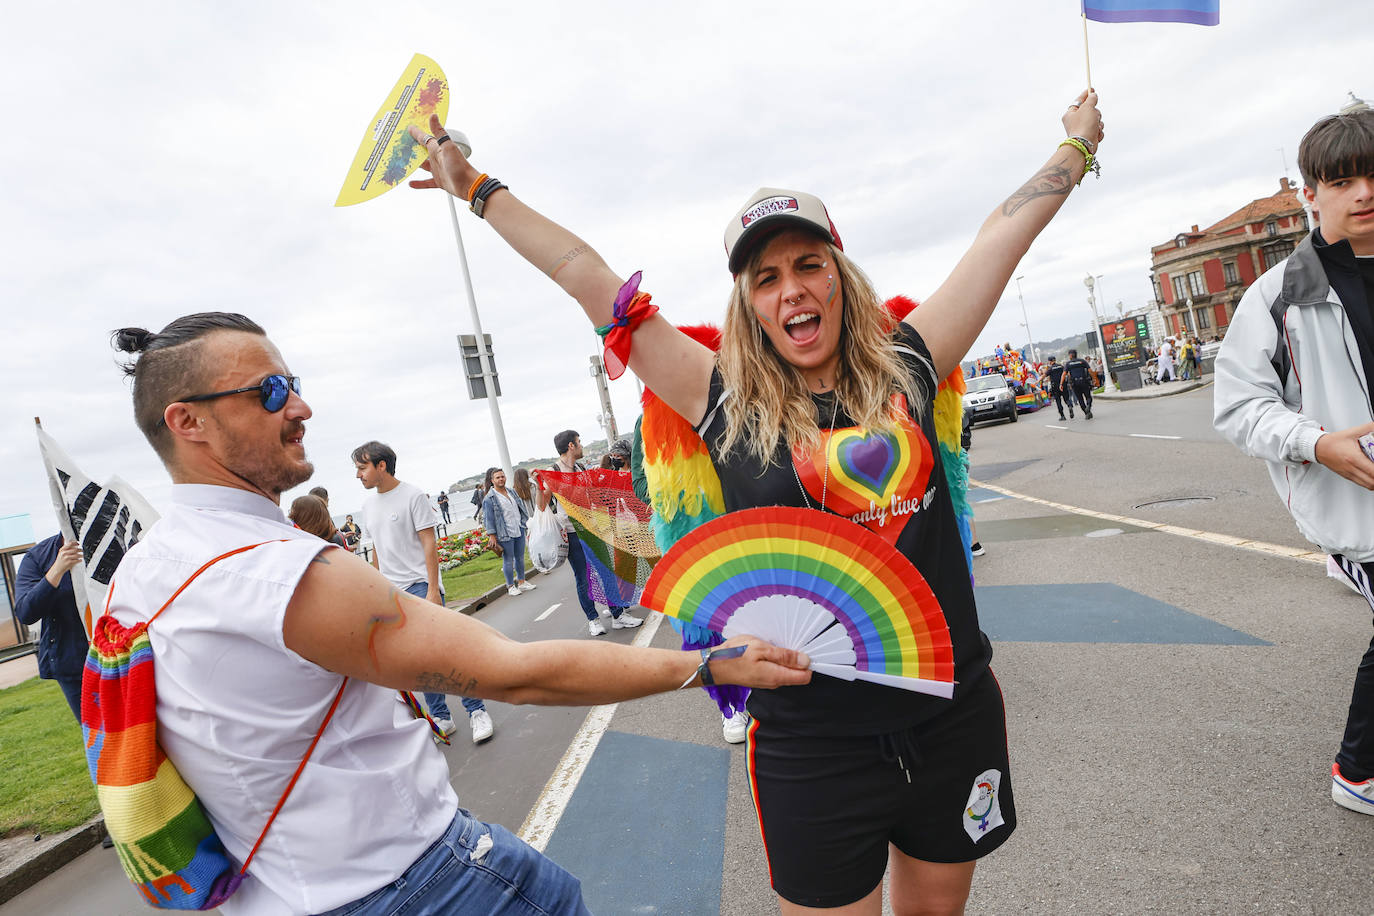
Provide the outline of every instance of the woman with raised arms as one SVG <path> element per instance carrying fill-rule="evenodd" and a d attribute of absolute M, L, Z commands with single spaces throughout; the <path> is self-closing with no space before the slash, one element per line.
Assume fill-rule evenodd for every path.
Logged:
<path fill-rule="evenodd" d="M 771 504 L 830 510 L 834 504 L 870 506 L 851 518 L 888 538 L 926 579 L 944 612 L 953 642 L 956 686 L 951 699 L 818 675 L 807 685 L 753 691 L 747 760 L 771 877 L 784 914 L 820 908 L 842 913 L 879 914 L 883 875 L 890 870 L 891 903 L 896 913 L 962 913 L 977 860 L 1005 842 L 1016 824 L 1001 693 L 989 667 L 991 646 L 980 628 L 963 550 L 935 442 L 931 405 L 939 381 L 957 366 L 989 318 L 1019 261 L 1092 164 L 1104 129 L 1094 92 L 1076 98 L 1061 119 L 1067 136 L 1039 170 L 990 214 L 948 279 L 896 327 L 866 276 L 843 251 L 840 237 L 820 199 L 805 193 L 765 188 L 755 193 L 727 226 L 725 240 L 732 283 L 719 356 L 680 332 L 637 289 L 638 275 L 626 284 L 586 242 L 538 213 L 466 160 L 435 117 L 428 133 L 410 128 L 427 150 L 430 178 L 410 182 L 414 188 L 441 188 L 465 200 L 519 253 L 575 299 L 598 329 L 613 322 L 613 304 L 620 300 L 629 367 L 667 404 L 698 428 L 719 474 L 728 511 Z M 823 446 L 827 438 L 842 436 L 886 450 L 886 458 L 925 468 L 929 474 L 907 473 L 881 502 Z"/>

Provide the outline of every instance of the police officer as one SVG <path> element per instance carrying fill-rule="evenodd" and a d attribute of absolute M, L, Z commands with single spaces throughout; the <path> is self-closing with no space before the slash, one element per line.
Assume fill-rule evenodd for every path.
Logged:
<path fill-rule="evenodd" d="M 1064 383 L 1065 367 L 1057 362 L 1057 358 L 1053 354 L 1047 357 L 1048 363 L 1046 374 L 1049 379 L 1049 387 L 1059 413 L 1059 420 L 1065 420 L 1065 405 L 1067 405 L 1069 419 L 1074 417 L 1073 402 L 1072 394 L 1067 390 Z"/>
<path fill-rule="evenodd" d="M 1079 358 L 1077 349 L 1070 349 L 1069 354 L 1070 359 L 1063 366 L 1067 384 L 1071 387 L 1073 398 L 1077 400 L 1084 412 L 1085 418 L 1092 419 L 1093 415 L 1091 407 L 1092 403 L 1093 374 L 1090 365 L 1084 360 Z M 1072 399 L 1069 407 L 1072 411 Z"/>

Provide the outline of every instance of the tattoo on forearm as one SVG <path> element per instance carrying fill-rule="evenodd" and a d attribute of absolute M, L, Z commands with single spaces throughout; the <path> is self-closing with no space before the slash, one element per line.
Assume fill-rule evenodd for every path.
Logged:
<path fill-rule="evenodd" d="M 562 269 L 582 255 L 592 250 L 591 247 L 584 244 L 572 249 L 563 256 L 548 272 L 549 277 L 556 280 L 557 275 Z"/>
<path fill-rule="evenodd" d="M 438 672 L 420 672 L 416 679 L 416 686 L 423 692 L 440 692 L 453 695 L 470 696 L 477 687 L 477 680 L 471 677 L 465 678 L 463 674 L 451 668 L 448 673 Z"/>
<path fill-rule="evenodd" d="M 406 616 L 401 604 L 399 590 L 392 586 L 388 595 L 396 607 L 395 613 L 373 615 L 369 621 L 368 642 L 368 651 L 374 670 L 380 672 L 380 668 L 375 647 L 375 641 L 379 628 L 386 625 L 394 625 L 398 630 L 404 627 L 406 620 Z"/>
<path fill-rule="evenodd" d="M 1071 171 L 1062 164 L 1049 164 L 1007 199 L 1002 208 L 1003 215 L 1010 217 L 1033 199 L 1046 196 L 1066 196 L 1074 186 Z"/>

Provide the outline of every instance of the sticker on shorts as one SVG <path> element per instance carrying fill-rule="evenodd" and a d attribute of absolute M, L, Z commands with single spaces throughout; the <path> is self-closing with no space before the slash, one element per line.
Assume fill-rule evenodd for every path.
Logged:
<path fill-rule="evenodd" d="M 962 826 L 975 844 L 989 832 L 1004 823 L 1001 813 L 999 795 L 1001 774 L 999 770 L 989 769 L 976 777 L 967 803 Z"/>

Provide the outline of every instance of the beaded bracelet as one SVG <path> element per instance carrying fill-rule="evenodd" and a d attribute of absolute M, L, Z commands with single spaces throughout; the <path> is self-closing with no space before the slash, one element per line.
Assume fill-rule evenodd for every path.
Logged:
<path fill-rule="evenodd" d="M 1089 149 L 1086 141 L 1077 137 L 1068 137 L 1061 141 L 1059 147 L 1070 146 L 1079 151 L 1085 157 L 1085 168 L 1077 183 L 1081 184 L 1088 171 L 1092 171 L 1100 180 L 1100 167 L 1094 155 Z"/>

